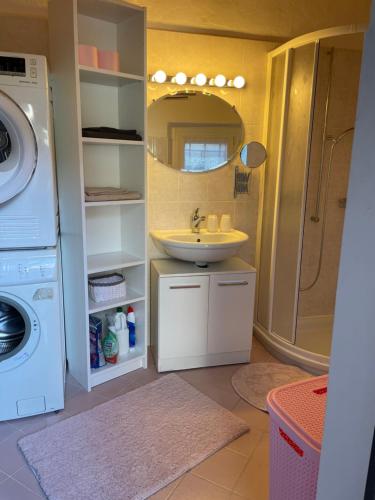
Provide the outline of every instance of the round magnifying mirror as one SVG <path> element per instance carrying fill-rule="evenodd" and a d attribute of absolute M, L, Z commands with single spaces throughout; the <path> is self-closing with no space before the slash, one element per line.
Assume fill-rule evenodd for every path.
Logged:
<path fill-rule="evenodd" d="M 242 147 L 240 155 L 241 161 L 245 167 L 256 168 L 263 164 L 267 157 L 267 153 L 265 148 L 260 142 L 252 141 Z"/>

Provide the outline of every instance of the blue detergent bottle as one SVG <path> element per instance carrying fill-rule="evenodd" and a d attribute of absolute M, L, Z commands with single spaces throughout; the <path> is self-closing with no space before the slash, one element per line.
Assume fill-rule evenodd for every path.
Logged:
<path fill-rule="evenodd" d="M 127 311 L 127 323 L 129 331 L 129 345 L 130 351 L 134 351 L 136 344 L 136 340 L 135 319 L 135 314 L 133 309 L 130 305 Z"/>

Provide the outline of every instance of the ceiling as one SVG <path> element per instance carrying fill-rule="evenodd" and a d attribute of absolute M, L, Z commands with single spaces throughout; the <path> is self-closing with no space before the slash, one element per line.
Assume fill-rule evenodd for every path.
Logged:
<path fill-rule="evenodd" d="M 269 37 L 291 38 L 295 36 L 328 27 L 349 24 L 368 23 L 371 0 L 221 0 L 157 0 L 130 0 L 133 4 L 143 5 L 148 8 L 148 19 L 151 24 L 174 25 L 213 30 L 226 30 L 246 33 L 251 35 Z M 45 17 L 47 13 L 47 0 L 8 0 L 0 2 L 0 11 L 15 15 Z"/>

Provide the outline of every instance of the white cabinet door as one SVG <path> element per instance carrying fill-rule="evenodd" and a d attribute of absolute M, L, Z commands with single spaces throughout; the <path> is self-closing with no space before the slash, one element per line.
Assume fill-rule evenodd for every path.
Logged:
<path fill-rule="evenodd" d="M 230 352 L 250 350 L 251 346 L 253 323 L 253 315 L 255 284 L 255 273 L 212 275 L 210 279 L 209 304 L 208 339 L 208 352 L 213 353 L 226 353 Z"/>
<path fill-rule="evenodd" d="M 209 276 L 185 276 L 183 277 L 160 278 L 159 291 L 159 359 L 203 355 L 207 353 L 207 331 Z"/>

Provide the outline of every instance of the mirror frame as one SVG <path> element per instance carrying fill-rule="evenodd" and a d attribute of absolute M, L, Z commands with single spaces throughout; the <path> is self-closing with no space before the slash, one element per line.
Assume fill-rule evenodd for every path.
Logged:
<path fill-rule="evenodd" d="M 244 123 L 241 116 L 238 111 L 236 107 L 221 97 L 215 94 L 205 91 L 188 89 L 190 90 L 183 90 L 164 94 L 157 99 L 153 99 L 147 108 L 147 112 L 151 106 L 162 99 L 166 98 L 168 96 L 174 96 L 178 94 L 196 94 L 198 93 L 203 95 L 212 96 L 222 101 L 228 105 L 237 115 L 240 121 L 241 125 L 241 134 L 239 142 L 237 147 L 231 156 L 224 162 L 215 167 L 216 168 L 206 170 L 190 171 L 182 169 L 174 169 L 177 172 L 184 174 L 205 174 L 209 173 L 214 172 L 226 166 L 233 161 L 236 155 L 240 154 L 241 149 L 244 145 L 245 129 Z M 174 168 L 170 165 L 166 164 L 162 162 L 155 156 L 151 150 L 150 143 L 147 139 L 147 152 L 151 155 L 154 160 L 156 160 L 163 165 L 169 168 Z M 148 133 L 147 138 L 148 140 Z"/>

